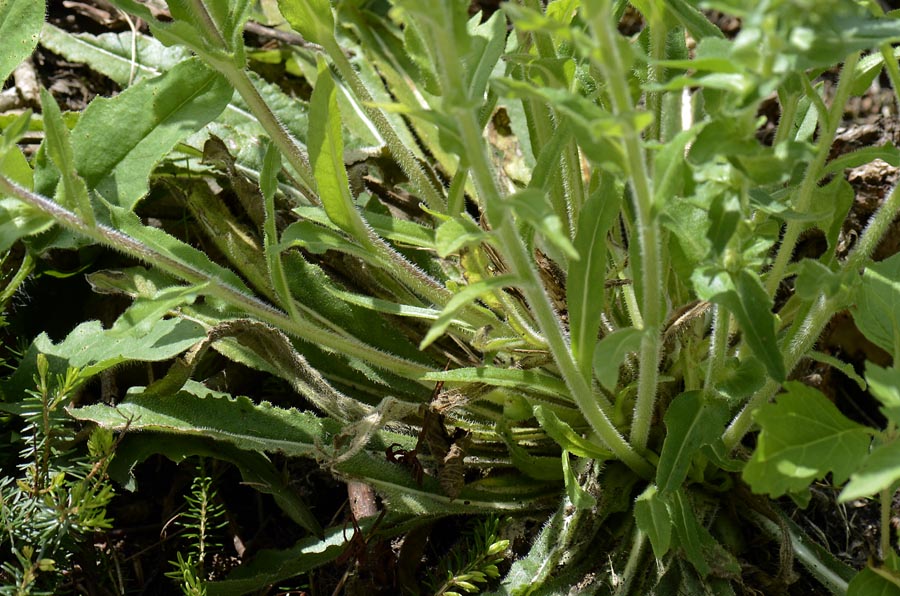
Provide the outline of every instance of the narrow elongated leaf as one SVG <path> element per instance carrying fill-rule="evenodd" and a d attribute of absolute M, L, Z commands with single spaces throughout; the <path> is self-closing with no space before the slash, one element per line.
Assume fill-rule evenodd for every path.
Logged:
<path fill-rule="evenodd" d="M 900 596 L 900 586 L 880 574 L 872 569 L 867 567 L 858 573 L 852 580 L 847 587 L 846 596 Z"/>
<path fill-rule="evenodd" d="M 689 500 L 680 490 L 672 494 L 670 501 L 671 516 L 679 545 L 684 549 L 685 555 L 700 575 L 705 577 L 712 570 L 704 555 L 702 546 L 705 529 L 697 520 Z"/>
<path fill-rule="evenodd" d="M 46 11 L 45 0 L 0 0 L 0 87 L 17 66 L 31 55 L 38 42 Z"/>
<path fill-rule="evenodd" d="M 533 410 L 535 417 L 548 435 L 565 450 L 577 456 L 596 459 L 601 461 L 611 459 L 612 454 L 579 435 L 567 424 L 556 415 L 550 408 L 543 405 L 536 405 Z"/>
<path fill-rule="evenodd" d="M 596 505 L 596 498 L 582 488 L 578 481 L 577 476 L 573 468 L 567 451 L 563 451 L 561 456 L 563 473 L 566 491 L 572 504 L 577 508 L 582 509 L 590 509 Z"/>
<path fill-rule="evenodd" d="M 742 269 L 734 274 L 714 269 L 699 269 L 691 276 L 695 290 L 700 298 L 721 305 L 734 315 L 740 326 L 744 338 L 756 357 L 764 364 L 770 377 L 779 382 L 784 381 L 786 374 L 784 362 L 776 342 L 775 334 L 776 322 L 772 309 L 773 303 L 756 274 L 746 269 Z"/>
<path fill-rule="evenodd" d="M 831 471 L 835 484 L 841 484 L 859 467 L 868 453 L 871 430 L 848 419 L 819 391 L 796 382 L 788 382 L 786 386 L 787 392 L 778 396 L 774 403 L 764 405 L 755 413 L 755 419 L 761 428 L 756 449 L 744 469 L 743 476 L 755 492 L 768 494 L 775 497 L 805 489 L 815 479 L 820 479 Z"/>
<path fill-rule="evenodd" d="M 857 303 L 855 308 L 851 309 L 856 324 L 865 337 L 897 358 L 896 350 L 900 347 L 900 280 L 900 253 L 867 267 L 857 294 Z"/>
<path fill-rule="evenodd" d="M 610 176 L 602 175 L 598 190 L 587 199 L 580 213 L 574 243 L 580 259 L 570 261 L 566 281 L 566 293 L 573 355 L 585 379 L 590 380 L 593 363 L 593 356 L 605 301 L 604 288 L 599 281 L 605 279 L 607 262 L 606 237 L 618 212 L 622 197 L 622 189 L 613 183 Z"/>
<path fill-rule="evenodd" d="M 567 387 L 563 381 L 555 377 L 533 370 L 527 370 L 492 367 L 461 368 L 444 371 L 427 373 L 421 377 L 421 380 L 469 383 L 481 383 L 494 386 L 509 387 L 530 390 L 556 397 L 566 397 L 569 393 Z"/>
<path fill-rule="evenodd" d="M 502 275 L 484 279 L 466 286 L 451 298 L 441 312 L 441 315 L 437 318 L 420 344 L 419 348 L 423 350 L 442 335 L 460 310 L 481 296 L 515 284 L 516 280 L 515 276 L 509 275 Z"/>
<path fill-rule="evenodd" d="M 41 96 L 47 153 L 59 169 L 62 179 L 63 200 L 61 204 L 74 211 L 89 225 L 94 225 L 95 221 L 93 210 L 88 194 L 85 182 L 78 174 L 75 167 L 73 153 L 69 131 L 64 122 L 58 105 L 53 97 L 47 90 L 42 88 Z"/>
<path fill-rule="evenodd" d="M 672 543 L 672 537 L 673 521 L 670 515 L 665 498 L 657 490 L 656 485 L 651 485 L 635 500 L 634 516 L 638 527 L 649 537 L 654 554 L 657 559 L 661 559 L 668 551 Z"/>
<path fill-rule="evenodd" d="M 166 73 L 133 86 L 114 98 L 96 98 L 83 113 L 71 136 L 77 172 L 83 176 L 89 188 L 95 189 L 112 203 L 130 210 L 148 190 L 148 178 L 156 163 L 187 135 L 198 130 L 221 113 L 234 92 L 226 79 L 195 58 L 181 63 Z"/>
<path fill-rule="evenodd" d="M 657 469 L 656 481 L 660 492 L 664 494 L 678 489 L 684 481 L 694 456 L 702 446 L 711 444 L 720 437 L 728 420 L 729 408 L 724 400 L 711 401 L 705 398 L 703 392 L 698 390 L 683 393 L 676 397 L 665 414 L 666 435 Z"/>
<path fill-rule="evenodd" d="M 610 391 L 614 391 L 618 381 L 619 368 L 627 354 L 639 350 L 643 331 L 632 327 L 617 330 L 607 335 L 597 343 L 593 358 L 594 373 L 603 387 Z"/>
<path fill-rule="evenodd" d="M 310 102 L 310 116 L 307 142 L 319 197 L 331 221 L 358 241 L 367 244 L 368 240 L 365 223 L 356 209 L 350 192 L 349 181 L 344 163 L 342 134 L 340 114 L 337 102 L 337 89 L 324 59 L 319 57 L 317 81 Z"/>

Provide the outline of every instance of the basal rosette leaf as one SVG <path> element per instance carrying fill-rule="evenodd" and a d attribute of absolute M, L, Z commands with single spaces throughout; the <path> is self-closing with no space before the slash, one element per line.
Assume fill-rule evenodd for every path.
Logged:
<path fill-rule="evenodd" d="M 868 454 L 872 430 L 848 419 L 819 391 L 794 381 L 785 384 L 787 391 L 777 397 L 774 403 L 765 404 L 756 412 L 755 419 L 761 429 L 756 450 L 744 468 L 743 476 L 755 492 L 768 494 L 773 497 L 805 490 L 812 481 L 831 473 L 836 484 L 841 484 L 858 468 Z"/>
<path fill-rule="evenodd" d="M 38 42 L 46 11 L 45 0 L 0 0 L 0 85 L 2 85 L 17 66 L 31 54 Z"/>

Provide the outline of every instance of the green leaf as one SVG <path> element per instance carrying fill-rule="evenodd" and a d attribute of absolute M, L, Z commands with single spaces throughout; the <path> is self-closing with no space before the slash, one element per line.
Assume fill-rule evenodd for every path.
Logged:
<path fill-rule="evenodd" d="M 45 0 L 0 0 L 0 87 L 17 66 L 32 54 L 38 42 L 46 11 Z"/>
<path fill-rule="evenodd" d="M 527 476 L 538 480 L 558 482 L 563 476 L 564 470 L 560 468 L 559 462 L 555 457 L 537 456 L 533 455 L 516 442 L 505 420 L 497 424 L 497 432 L 502 438 L 509 452 L 511 461 L 516 468 Z"/>
<path fill-rule="evenodd" d="M 640 349 L 642 330 L 632 327 L 617 330 L 607 335 L 598 342 L 593 357 L 594 373 L 603 387 L 610 391 L 614 391 L 618 382 L 619 368 L 627 355 Z"/>
<path fill-rule="evenodd" d="M 337 89 L 324 59 L 319 56 L 317 81 L 310 100 L 310 114 L 307 141 L 319 198 L 332 222 L 364 245 L 368 244 L 368 236 L 365 223 L 356 209 L 350 192 L 349 181 L 344 164 L 342 131 L 340 114 L 337 103 Z"/>
<path fill-rule="evenodd" d="M 440 315 L 431 326 L 424 339 L 420 342 L 419 349 L 423 350 L 440 337 L 444 333 L 460 310 L 483 295 L 501 290 L 505 287 L 515 285 L 516 277 L 512 275 L 501 275 L 484 279 L 467 285 L 450 299 L 442 310 Z"/>
<path fill-rule="evenodd" d="M 776 321 L 772 309 L 773 305 L 772 301 L 756 274 L 744 268 L 732 274 L 717 269 L 708 268 L 695 271 L 691 278 L 696 292 L 699 298 L 721 305 L 734 315 L 739 324 L 745 340 L 757 359 L 764 364 L 770 377 L 776 381 L 783 382 L 786 376 L 785 365 L 775 338 Z"/>
<path fill-rule="evenodd" d="M 576 433 L 573 429 L 556 415 L 549 407 L 542 405 L 536 405 L 533 409 L 534 415 L 546 433 L 566 451 L 579 457 L 590 458 L 602 461 L 612 459 L 612 454 Z"/>
<path fill-rule="evenodd" d="M 882 368 L 870 361 L 866 361 L 866 375 L 869 391 L 882 404 L 881 411 L 888 420 L 900 425 L 900 370 L 894 367 L 888 368 Z"/>
<path fill-rule="evenodd" d="M 482 367 L 453 369 L 446 371 L 432 372 L 422 375 L 421 380 L 469 383 L 481 383 L 493 386 L 516 388 L 529 390 L 555 397 L 565 397 L 569 395 L 568 389 L 564 382 L 556 377 L 533 370 L 502 368 L 486 366 Z"/>
<path fill-rule="evenodd" d="M 474 244 L 479 244 L 487 240 L 490 236 L 488 232 L 482 229 L 470 219 L 464 216 L 449 219 L 441 224 L 435 232 L 435 244 L 439 256 L 443 258 L 452 254 L 467 246 Z"/>
<path fill-rule="evenodd" d="M 54 344 L 45 333 L 38 336 L 26 352 L 14 374 L 3 385 L 4 391 L 12 394 L 23 391 L 32 386 L 32 380 L 37 371 L 36 360 L 38 353 L 44 354 L 49 360 L 51 373 L 63 375 L 68 367 L 79 368 L 82 378 L 86 379 L 103 371 L 125 362 L 134 361 L 162 361 L 174 357 L 206 337 L 206 332 L 199 324 L 183 319 L 161 319 L 145 326 L 122 326 L 105 330 L 99 321 L 89 321 L 79 325 L 60 343 Z"/>
<path fill-rule="evenodd" d="M 574 506 L 579 509 L 590 509 L 595 506 L 597 502 L 595 497 L 582 488 L 572 467 L 568 451 L 563 451 L 561 456 L 563 473 L 567 495 Z"/>
<path fill-rule="evenodd" d="M 669 500 L 671 511 L 671 516 L 677 541 L 684 550 L 686 557 L 701 576 L 706 576 L 710 573 L 711 568 L 703 553 L 703 534 L 708 532 L 697 520 L 688 497 L 680 490 L 672 494 Z"/>
<path fill-rule="evenodd" d="M 900 254 L 896 254 L 883 261 L 872 264 L 866 268 L 861 285 L 858 290 L 856 307 L 851 309 L 857 327 L 868 339 L 895 357 L 900 357 L 900 280 Z"/>
<path fill-rule="evenodd" d="M 218 443 L 202 438 L 147 432 L 138 434 L 126 434 L 118 447 L 108 470 L 111 477 L 132 491 L 136 488 L 132 471 L 134 467 L 154 454 L 160 454 L 177 463 L 192 456 L 210 457 L 232 463 L 240 470 L 244 482 L 263 494 L 271 494 L 278 505 L 293 521 L 310 532 L 321 537 L 322 529 L 311 510 L 275 467 L 270 460 L 260 453 L 244 451 L 232 446 Z"/>
<path fill-rule="evenodd" d="M 95 222 L 93 210 L 84 180 L 78 175 L 75 166 L 69 130 L 63 121 L 59 107 L 52 95 L 45 89 L 41 88 L 41 96 L 47 153 L 59 170 L 62 177 L 62 196 L 63 200 L 59 202 L 71 210 L 76 212 L 87 224 L 93 226 Z"/>
<path fill-rule="evenodd" d="M 764 404 L 755 414 L 755 420 L 761 429 L 756 449 L 744 469 L 743 476 L 755 492 L 768 494 L 773 497 L 806 489 L 813 480 L 823 478 L 827 473 L 832 472 L 835 484 L 841 484 L 859 467 L 868 453 L 872 430 L 848 419 L 819 391 L 792 381 L 785 384 L 787 392 L 777 396 L 775 403 Z"/>
<path fill-rule="evenodd" d="M 291 224 L 282 232 L 281 241 L 277 247 L 279 252 L 295 246 L 300 246 L 315 254 L 322 254 L 330 250 L 347 253 L 371 264 L 375 264 L 372 254 L 336 230 L 308 221 L 298 221 Z"/>
<path fill-rule="evenodd" d="M 153 77 L 173 68 L 179 63 L 189 59 L 191 55 L 190 51 L 182 46 L 165 47 L 158 39 L 140 34 L 133 38 L 135 51 L 132 61 L 132 33 L 129 31 L 121 33 L 104 33 L 97 36 L 85 33 L 70 33 L 47 22 L 41 32 L 41 45 L 73 62 L 86 64 L 96 71 L 108 77 L 124 88 L 142 79 Z"/>
<path fill-rule="evenodd" d="M 225 78 L 195 58 L 181 63 L 163 75 L 134 85 L 114 98 L 98 97 L 87 107 L 71 135 L 76 168 L 91 189 L 95 189 L 111 203 L 131 210 L 148 189 L 148 178 L 156 163 L 187 135 L 198 130 L 221 113 L 234 92 Z"/>
<path fill-rule="evenodd" d="M 278 0 L 279 9 L 281 13 L 294 30 L 298 32 L 309 42 L 327 46 L 329 42 L 334 41 L 334 18 L 329 0 Z"/>
<path fill-rule="evenodd" d="M 597 191 L 588 197 L 580 212 L 574 246 L 580 258 L 569 262 L 567 277 L 566 292 L 573 357 L 587 380 L 591 377 L 594 350 L 597 344 L 597 336 L 605 303 L 605 295 L 598 281 L 606 279 L 607 255 L 606 237 L 619 212 L 623 189 L 614 183 L 609 175 L 601 175 L 600 183 Z"/>
<path fill-rule="evenodd" d="M 849 482 L 844 488 L 838 498 L 838 502 L 847 502 L 860 498 L 878 495 L 881 490 L 892 487 L 900 478 L 900 442 L 894 441 L 875 448 L 863 462 L 860 469 L 852 474 Z"/>
<path fill-rule="evenodd" d="M 530 225 L 548 242 L 557 248 L 571 260 L 577 260 L 579 256 L 571 241 L 560 217 L 555 213 L 547 195 L 544 191 L 534 188 L 529 188 L 512 194 L 503 201 L 503 206 L 511 209 L 516 215 L 517 219 Z"/>
<path fill-rule="evenodd" d="M 655 557 L 660 560 L 668 552 L 672 542 L 673 521 L 671 518 L 665 497 L 658 492 L 656 486 L 651 485 L 635 500 L 634 515 L 637 527 L 649 537 Z"/>
<path fill-rule="evenodd" d="M 867 567 L 858 573 L 850 582 L 847 589 L 846 596 L 900 596 L 900 586 L 875 571 L 871 568 Z"/>
<path fill-rule="evenodd" d="M 704 391 L 697 390 L 683 393 L 677 396 L 669 407 L 665 415 L 666 433 L 657 469 L 656 482 L 660 492 L 664 494 L 677 490 L 685 480 L 694 457 L 702 446 L 712 444 L 723 433 L 729 414 L 729 408 L 724 400 L 711 400 L 704 398 Z"/>

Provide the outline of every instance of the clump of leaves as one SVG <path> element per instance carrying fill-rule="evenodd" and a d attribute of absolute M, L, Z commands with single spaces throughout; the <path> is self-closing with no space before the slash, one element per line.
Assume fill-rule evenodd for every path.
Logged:
<path fill-rule="evenodd" d="M 692 0 L 634 1 L 644 27 L 630 38 L 617 29 L 627 3 L 613 0 L 521 0 L 491 15 L 467 15 L 468 2 L 280 1 L 281 18 L 303 37 L 285 45 L 274 59 L 313 90 L 308 100 L 293 98 L 249 70 L 250 58 L 274 58 L 245 44 L 243 33 L 253 8 L 248 0 L 171 0 L 166 10 L 130 0 L 112 3 L 147 23 L 150 34 L 73 35 L 42 23 L 42 3 L 16 0 L 1 5 L 4 78 L 38 41 L 56 53 L 87 63 L 125 88 L 120 95 L 94 100 L 81 114 L 63 115 L 50 93 L 43 92 L 41 117 L 26 113 L 4 119 L 0 149 L 0 249 L 21 241 L 33 256 L 96 243 L 133 258 L 120 269 L 89 272 L 93 289 L 134 299 L 109 328 L 88 320 L 57 344 L 39 336 L 5 387 L 8 395 L 29 380 L 42 353 L 57 373 L 73 365 L 87 378 L 126 362 L 172 362 L 165 375 L 131 387 L 119 404 L 86 404 L 70 414 L 106 429 L 156 431 L 138 445 L 126 435 L 117 453 L 123 474 L 153 451 L 173 457 L 210 452 L 239 466 L 246 480 L 269 494 L 310 537 L 205 586 L 209 594 L 244 593 L 337 560 L 349 539 L 340 524 L 326 529 L 262 453 L 316 459 L 329 473 L 376 490 L 387 513 L 376 529 L 372 516 L 359 516 L 357 532 L 399 533 L 449 514 L 553 512 L 526 556 L 513 564 L 498 593 L 554 593 L 575 584 L 586 593 L 734 593 L 747 585 L 741 569 L 755 565 L 767 590 L 789 591 L 795 558 L 830 592 L 895 591 L 899 573 L 889 539 L 889 496 L 895 485 L 894 373 L 869 365 L 866 378 L 890 421 L 885 429 L 865 428 L 846 419 L 815 390 L 788 380 L 804 357 L 853 373 L 848 365 L 813 348 L 831 317 L 849 307 L 866 337 L 897 355 L 895 261 L 873 262 L 872 255 L 900 209 L 900 192 L 889 192 L 858 238 L 843 231 L 855 194 L 843 171 L 878 159 L 900 166 L 893 143 L 840 155 L 834 142 L 847 105 L 883 70 L 897 90 L 900 72 L 891 44 L 900 41 L 900 20 L 870 2 L 710 2 L 703 5 L 741 18 L 741 31 L 729 41 Z M 857 574 L 800 536 L 771 497 L 787 494 L 805 504 L 811 482 L 826 476 L 845 487 L 844 499 L 879 494 L 885 513 L 880 561 Z M 302 399 L 277 405 L 239 395 L 208 380 L 213 353 L 289 383 Z M 751 532 L 778 540 L 783 555 L 775 565 L 754 558 Z M 46 136 L 31 161 L 16 144 L 28 128 L 40 126 Z M 780 113 L 771 141 L 761 134 L 761 106 L 774 98 Z M 189 213 L 188 237 L 164 215 L 167 200 Z M 798 243 L 809 234 L 822 237 L 823 252 L 799 258 Z M 828 91 L 820 76 L 840 64 L 840 73 Z M 759 429 L 753 455 L 743 453 L 744 440 Z M 593 553 L 607 553 L 601 570 Z"/>

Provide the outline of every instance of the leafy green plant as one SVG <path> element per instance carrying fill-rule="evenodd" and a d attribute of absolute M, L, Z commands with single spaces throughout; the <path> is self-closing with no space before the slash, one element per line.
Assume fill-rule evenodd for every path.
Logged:
<path fill-rule="evenodd" d="M 889 537 L 889 496 L 896 486 L 893 370 L 867 366 L 866 379 L 889 420 L 884 430 L 852 423 L 813 388 L 787 380 L 804 358 L 816 358 L 853 375 L 849 366 L 813 348 L 832 316 L 850 307 L 862 332 L 891 354 L 897 354 L 896 265 L 871 259 L 900 207 L 900 193 L 891 190 L 853 245 L 843 229 L 855 195 L 843 171 L 878 159 L 900 166 L 900 155 L 891 143 L 835 156 L 835 138 L 850 98 L 861 93 L 882 70 L 897 89 L 900 21 L 871 2 L 634 1 L 645 27 L 629 39 L 617 27 L 627 3 L 608 0 L 521 0 L 489 16 L 468 17 L 466 1 L 285 0 L 277 3 L 284 19 L 305 41 L 284 48 L 277 60 L 313 89 L 308 98 L 291 97 L 247 68 L 263 51 L 244 46 L 249 0 L 170 0 L 166 19 L 134 0 L 112 3 L 148 23 L 151 34 L 73 35 L 39 22 L 31 1 L 0 3 L 0 16 L 21 25 L 2 42 L 4 76 L 35 42 L 94 67 L 124 88 L 117 97 L 96 99 L 80 114 L 63 114 L 48 91 L 42 94 L 42 114 L 6 119 L 0 151 L 0 249 L 22 241 L 36 258 L 50 250 L 100 244 L 145 264 L 89 273 L 95 291 L 127 295 L 134 300 L 109 329 L 89 320 L 56 345 L 41 335 L 3 389 L 10 396 L 29 382 L 42 353 L 54 375 L 72 365 L 86 379 L 125 362 L 171 362 L 165 376 L 131 387 L 121 403 L 78 406 L 70 415 L 109 430 L 151 431 L 138 446 L 124 439 L 116 455 L 125 472 L 150 453 L 207 454 L 210 440 L 311 535 L 291 549 L 244 565 L 225 579 L 193 587 L 211 594 L 242 594 L 333 561 L 349 547 L 343 527 L 324 528 L 305 502 L 287 488 L 263 452 L 315 459 L 338 478 L 368 484 L 390 514 L 373 531 L 400 534 L 439 516 L 496 512 L 525 514 L 556 509 L 526 555 L 512 564 L 497 594 L 553 594 L 577 584 L 587 593 L 733 593 L 750 582 L 741 574 L 748 529 L 779 541 L 783 557 L 764 573 L 771 590 L 787 591 L 795 558 L 832 593 L 896 590 L 898 567 Z M 829 475 L 848 499 L 880 495 L 885 513 L 880 562 L 857 574 L 803 537 L 772 498 L 787 494 L 803 505 L 811 482 Z M 287 382 L 305 401 L 277 406 L 210 387 L 199 373 L 214 353 Z M 176 201 L 191 216 L 188 236 L 156 217 L 161 200 Z M 714 8 L 741 18 L 741 32 L 728 41 L 699 8 Z M 771 141 L 761 141 L 760 107 L 774 96 L 781 111 Z M 30 162 L 15 144 L 29 127 L 42 127 L 46 140 Z M 795 258 L 803 234 L 819 234 L 826 249 L 814 257 Z"/>

